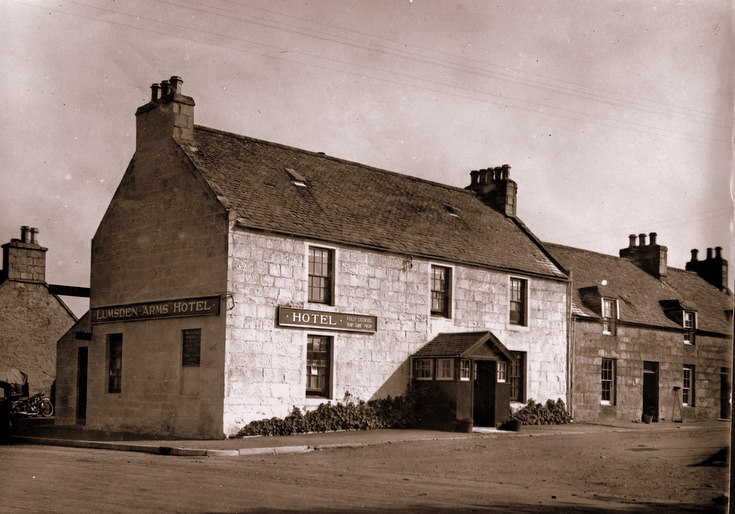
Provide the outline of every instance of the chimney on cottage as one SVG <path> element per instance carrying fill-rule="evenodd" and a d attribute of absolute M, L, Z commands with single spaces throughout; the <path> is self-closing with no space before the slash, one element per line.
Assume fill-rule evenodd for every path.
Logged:
<path fill-rule="evenodd" d="M 706 260 L 702 261 L 698 260 L 698 249 L 691 249 L 691 260 L 685 264 L 686 271 L 694 271 L 702 278 L 722 291 L 727 288 L 728 272 L 728 265 L 726 260 L 722 256 L 722 247 L 715 247 L 713 256 L 712 248 L 707 248 Z"/>
<path fill-rule="evenodd" d="M 652 232 L 648 235 L 649 239 L 648 245 L 646 242 L 646 234 L 642 233 L 637 236 L 634 234 L 629 235 L 629 247 L 619 250 L 620 257 L 629 259 L 637 266 L 656 278 L 667 276 L 667 247 L 658 244 L 657 239 L 657 233 Z"/>
<path fill-rule="evenodd" d="M 148 103 L 138 108 L 136 112 L 136 152 L 147 149 L 156 150 L 167 139 L 172 138 L 179 142 L 193 142 L 194 120 L 194 109 L 195 103 L 193 99 L 182 94 L 182 79 L 177 76 L 172 76 L 167 80 L 163 80 L 159 83 L 151 85 L 151 98 Z"/>
<path fill-rule="evenodd" d="M 46 252 L 47 248 L 41 247 L 37 241 L 38 228 L 33 227 L 21 226 L 21 239 L 14 238 L 9 242 L 2 245 L 3 253 L 3 267 L 0 277 L 0 281 L 8 280 L 20 282 L 26 282 L 45 283 Z"/>
<path fill-rule="evenodd" d="M 508 217 L 516 217 L 516 207 L 517 183 L 510 179 L 510 167 L 507 163 L 499 167 L 476 170 L 471 171 L 471 184 L 465 188 L 474 191 L 483 202 Z"/>

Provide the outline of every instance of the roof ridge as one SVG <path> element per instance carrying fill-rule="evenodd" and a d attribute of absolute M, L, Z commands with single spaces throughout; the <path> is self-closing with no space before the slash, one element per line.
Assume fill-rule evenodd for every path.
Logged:
<path fill-rule="evenodd" d="M 593 250 L 566 245 L 545 241 L 541 243 L 546 246 L 555 247 L 577 251 L 592 254 L 598 255 L 603 257 L 610 258 L 618 260 L 623 260 L 628 262 L 632 262 L 630 259 L 623 257 L 612 255 L 614 254 L 605 253 Z"/>
<path fill-rule="evenodd" d="M 454 186 L 395 171 L 390 170 L 342 158 L 329 155 L 322 152 L 312 151 L 280 143 L 269 141 L 222 130 L 195 124 L 194 126 L 195 130 L 203 130 L 257 143 L 285 149 L 297 152 L 316 156 L 338 162 L 345 163 L 373 171 L 384 173 L 419 182 L 441 187 L 441 188 L 470 195 L 475 196 L 474 192 L 459 186 Z"/>

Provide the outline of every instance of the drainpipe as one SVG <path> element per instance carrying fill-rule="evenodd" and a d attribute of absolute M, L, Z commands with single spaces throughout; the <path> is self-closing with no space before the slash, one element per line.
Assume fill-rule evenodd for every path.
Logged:
<path fill-rule="evenodd" d="M 573 273 L 570 269 L 569 273 L 569 280 L 567 283 L 567 301 L 566 303 L 567 323 L 567 398 L 566 403 L 569 414 L 574 420 L 574 411 L 573 404 L 574 396 L 573 391 L 574 387 L 573 374 L 574 372 L 575 348 L 574 327 L 572 309 L 573 277 Z"/>

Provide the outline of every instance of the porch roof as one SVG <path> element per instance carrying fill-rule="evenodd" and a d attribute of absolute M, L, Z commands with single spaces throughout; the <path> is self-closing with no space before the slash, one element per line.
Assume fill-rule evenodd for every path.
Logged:
<path fill-rule="evenodd" d="M 415 353 L 414 352 L 413 357 L 459 357 L 463 358 L 482 357 L 486 357 L 488 353 L 482 351 L 483 347 L 487 346 L 494 354 L 505 359 L 511 363 L 514 359 L 510 352 L 491 331 L 479 331 L 477 332 L 445 333 L 439 334 Z"/>

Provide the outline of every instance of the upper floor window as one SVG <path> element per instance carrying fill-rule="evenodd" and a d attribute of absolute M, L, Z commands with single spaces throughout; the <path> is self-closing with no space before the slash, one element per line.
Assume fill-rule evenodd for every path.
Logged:
<path fill-rule="evenodd" d="M 527 280 L 516 278 L 510 278 L 510 324 L 526 326 L 527 324 Z"/>
<path fill-rule="evenodd" d="M 308 302 L 327 304 L 331 305 L 333 301 L 334 268 L 333 263 L 334 252 L 331 249 L 309 246 L 308 294 Z"/>
<path fill-rule="evenodd" d="M 431 314 L 437 316 L 445 317 L 447 318 L 451 317 L 450 305 L 451 297 L 451 269 L 447 267 L 431 265 Z"/>
<path fill-rule="evenodd" d="M 602 298 L 602 312 L 603 334 L 616 335 L 616 321 L 618 317 L 616 300 L 607 298 Z"/>
<path fill-rule="evenodd" d="M 683 313 L 683 326 L 685 331 L 684 336 L 684 344 L 694 344 L 695 340 L 696 318 L 696 312 L 692 311 L 685 310 Z"/>

